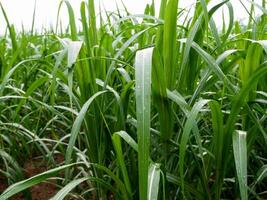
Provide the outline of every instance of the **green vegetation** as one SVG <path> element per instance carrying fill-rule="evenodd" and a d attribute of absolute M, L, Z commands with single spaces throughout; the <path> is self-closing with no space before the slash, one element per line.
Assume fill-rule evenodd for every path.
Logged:
<path fill-rule="evenodd" d="M 146 7 L 143 15 L 132 15 L 126 11 L 95 13 L 94 0 L 81 3 L 80 16 L 76 16 L 69 2 L 63 0 L 59 8 L 66 6 L 69 14 L 69 26 L 66 30 L 58 24 L 56 29 L 41 34 L 34 31 L 35 11 L 31 31 L 16 32 L 13 25 L 8 22 L 8 18 L 2 5 L 0 4 L 7 23 L 6 33 L 0 40 L 0 174 L 5 177 L 10 186 L 0 196 L 0 200 L 5 200 L 22 191 L 26 199 L 31 199 L 30 187 L 53 177 L 59 190 L 52 200 L 59 200 L 74 196 L 81 199 L 109 199 L 113 196 L 117 199 L 129 200 L 182 199 L 267 199 L 267 31 L 266 27 L 267 13 L 264 0 L 261 5 L 251 2 L 248 25 L 240 23 L 234 20 L 234 9 L 230 1 L 224 1 L 208 9 L 209 0 L 196 0 L 194 13 L 191 18 L 187 10 L 179 7 L 178 0 L 162 0 L 159 16 L 155 16 L 154 2 Z M 42 157 L 45 163 L 49 163 L 50 169 L 38 175 L 26 179 L 22 166 L 26 159 Z M 223 18 L 223 25 L 220 31 L 216 27 L 216 22 L 212 17 L 216 11 L 221 12 L 223 7 L 230 17 L 227 23 Z M 64 157 L 64 162 L 60 163 L 55 161 L 56 154 Z M 255 6 L 261 10 L 261 15 L 254 17 Z M 80 18 L 80 26 L 76 24 L 76 17 Z"/>

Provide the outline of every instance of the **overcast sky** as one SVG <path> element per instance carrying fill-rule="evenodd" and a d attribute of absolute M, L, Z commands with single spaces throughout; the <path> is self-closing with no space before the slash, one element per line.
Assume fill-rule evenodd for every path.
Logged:
<path fill-rule="evenodd" d="M 35 0 L 1 0 L 10 21 L 10 23 L 14 24 L 17 30 L 20 30 L 23 24 L 26 29 L 30 29 L 31 26 Z M 56 21 L 57 11 L 60 0 L 36 0 L 36 18 L 35 27 L 39 29 L 39 30 L 43 27 L 49 28 L 51 25 L 55 26 Z M 123 0 L 124 3 L 128 9 L 132 14 L 142 14 L 147 3 L 151 3 L 152 0 Z M 235 18 L 242 19 L 248 18 L 248 15 L 246 11 L 239 1 L 240 0 L 231 0 L 234 7 L 235 14 Z M 116 0 L 95 0 L 96 4 L 96 7 L 99 8 L 99 3 L 105 6 L 106 10 L 110 11 L 114 11 L 116 8 Z M 83 0 L 69 0 L 73 7 L 75 11 L 77 20 L 80 16 L 79 11 L 80 4 Z M 179 8 L 189 8 L 196 0 L 179 0 Z M 64 6 L 61 12 L 61 18 L 64 24 L 68 24 L 68 16 L 66 12 L 66 8 Z M 2 12 L 0 12 L 0 33 L 5 29 L 5 22 L 2 15 Z M 215 17 L 217 25 L 221 23 L 221 16 L 222 10 L 220 10 Z M 160 0 L 155 0 L 157 11 L 159 8 Z M 220 0 L 210 0 L 213 5 L 222 1 Z M 242 0 L 242 1 L 249 9 L 249 4 L 247 0 Z M 122 7 L 120 2 L 121 0 L 117 0 L 119 7 L 123 8 Z M 263 0 L 254 0 L 259 3 Z M 97 13 L 99 10 L 97 9 Z"/>

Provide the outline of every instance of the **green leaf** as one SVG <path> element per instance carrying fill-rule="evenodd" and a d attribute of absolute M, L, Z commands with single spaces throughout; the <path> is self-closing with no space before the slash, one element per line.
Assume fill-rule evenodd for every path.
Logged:
<path fill-rule="evenodd" d="M 137 124 L 138 146 L 138 158 L 139 180 L 139 194 L 140 200 L 147 200 L 148 184 L 148 180 L 149 158 L 150 136 L 150 117 L 151 95 L 151 74 L 152 62 L 153 48 L 149 48 L 141 50 L 136 53 L 135 63 L 136 91 L 136 106 Z"/>
<path fill-rule="evenodd" d="M 234 132 L 235 127 L 235 123 L 237 119 L 237 117 L 241 109 L 245 104 L 246 103 L 246 99 L 249 93 L 253 88 L 259 79 L 263 77 L 267 74 L 267 67 L 265 66 L 261 66 L 251 75 L 248 81 L 241 89 L 238 94 L 234 97 L 230 114 L 227 120 L 226 125 L 224 131 L 227 136 L 225 136 L 224 146 L 223 155 L 227 155 L 233 132 Z M 227 162 L 224 162 L 224 169 L 226 166 Z"/>
<path fill-rule="evenodd" d="M 127 170 L 123 156 L 123 153 L 122 148 L 120 135 L 115 133 L 112 137 L 113 144 L 116 152 L 117 161 L 119 166 L 122 173 L 123 179 L 128 193 L 129 197 L 132 196 L 132 193 L 130 181 Z"/>
<path fill-rule="evenodd" d="M 68 195 L 70 191 L 74 189 L 75 187 L 79 185 L 83 182 L 89 179 L 90 178 L 84 177 L 86 178 L 82 178 L 72 181 L 69 183 L 59 191 L 57 193 L 54 197 L 49 200 L 62 200 Z"/>
<path fill-rule="evenodd" d="M 101 95 L 107 92 L 108 91 L 101 91 L 96 93 L 89 99 L 87 101 L 83 106 L 76 119 L 74 122 L 71 132 L 71 136 L 69 142 L 66 152 L 65 159 L 66 159 L 65 162 L 66 164 L 70 164 L 71 162 L 72 153 L 75 145 L 76 140 L 81 128 L 83 122 L 87 112 L 90 106 L 95 99 L 96 98 Z M 69 178 L 69 171 L 67 167 L 65 174 L 67 179 Z"/>
<path fill-rule="evenodd" d="M 258 171 L 257 173 L 257 177 L 255 182 L 254 185 L 258 184 L 259 183 L 265 179 L 266 177 L 267 179 L 267 165 L 263 165 Z"/>
<path fill-rule="evenodd" d="M 127 143 L 137 152 L 138 152 L 138 145 L 135 141 L 127 132 L 123 131 L 120 131 L 115 133 L 114 132 L 113 136 L 116 135 L 120 136 L 123 140 Z"/>
<path fill-rule="evenodd" d="M 67 0 L 62 0 L 59 5 L 58 9 L 57 18 L 57 26 L 58 28 L 58 23 L 60 11 L 63 3 L 67 6 L 69 17 L 69 23 L 71 31 L 71 39 L 74 41 L 78 40 L 78 35 L 75 21 L 75 17 L 73 9 L 69 1 Z M 57 27 L 56 30 L 57 32 Z"/>
<path fill-rule="evenodd" d="M 230 92 L 234 92 L 235 90 L 234 86 L 233 85 L 223 72 L 219 66 L 216 62 L 216 60 L 209 54 L 200 47 L 197 43 L 193 42 L 192 43 L 191 45 L 196 51 L 208 65 L 208 66 L 217 76 L 220 81 L 225 82 L 227 87 L 230 91 Z M 182 39 L 181 38 L 180 42 L 186 42 L 186 40 Z"/>
<path fill-rule="evenodd" d="M 224 137 L 223 124 L 223 115 L 222 111 L 221 106 L 218 102 L 214 101 L 212 101 L 209 103 L 210 107 L 212 116 L 212 128 L 213 132 L 212 145 L 213 152 L 215 159 L 215 163 L 216 177 L 215 181 L 216 187 L 216 197 L 219 198 L 220 198 L 221 189 L 220 185 L 219 181 L 220 182 L 222 174 L 220 169 L 222 164 L 223 158 L 222 152 L 223 146 Z M 210 165 L 213 165 L 212 161 L 210 161 Z M 209 166 L 210 169 L 212 169 L 212 166 Z"/>
<path fill-rule="evenodd" d="M 208 100 L 201 100 L 195 104 L 190 112 L 187 117 L 188 118 L 184 126 L 181 140 L 180 144 L 179 157 L 179 170 L 181 178 L 181 183 L 183 195 L 184 193 L 184 171 L 185 155 L 190 134 L 194 126 L 198 114 L 203 107 L 204 106 L 210 101 Z"/>
<path fill-rule="evenodd" d="M 127 192 L 127 190 L 124 184 L 119 178 L 119 177 L 114 174 L 110 169 L 102 165 L 93 163 L 91 165 L 98 169 L 103 171 L 107 173 L 110 177 L 111 178 L 114 180 L 117 186 L 118 190 L 122 191 L 121 192 L 122 197 L 124 197 L 121 199 L 125 199 L 127 200 L 129 198 Z"/>
<path fill-rule="evenodd" d="M 12 69 L 10 69 L 6 75 L 4 77 L 0 85 L 0 95 L 1 97 L 3 92 L 5 88 L 5 87 L 8 82 L 10 78 L 13 74 L 18 68 L 23 66 L 25 64 L 29 62 L 37 60 L 38 59 L 26 59 L 28 60 L 24 60 L 15 65 Z"/>
<path fill-rule="evenodd" d="M 172 89 L 175 87 L 176 67 L 176 57 L 177 51 L 176 53 L 177 45 L 177 40 L 176 42 L 177 33 L 176 35 L 177 29 L 177 18 L 178 4 L 178 0 L 169 0 L 167 3 L 165 15 L 164 29 L 163 36 L 163 57 L 164 65 L 165 77 L 168 89 Z"/>
<path fill-rule="evenodd" d="M 9 32 L 12 45 L 13 50 L 16 51 L 18 49 L 18 45 L 16 35 L 15 29 L 13 25 L 10 25 L 7 15 L 3 6 L 1 2 L 0 1 L 0 6 L 6 22 L 7 24 L 7 25 Z"/>
<path fill-rule="evenodd" d="M 247 186 L 247 152 L 246 135 L 247 133 L 243 131 L 236 131 L 233 135 L 233 147 L 235 162 L 236 169 L 237 175 L 241 197 L 242 200 L 246 200 L 248 199 Z"/>
<path fill-rule="evenodd" d="M 13 196 L 14 195 L 26 189 L 44 181 L 49 178 L 56 176 L 59 172 L 67 168 L 77 165 L 82 163 L 73 163 L 75 164 L 71 164 L 58 167 L 47 171 L 37 175 L 25 180 L 19 182 L 12 185 L 5 190 L 0 196 L 0 200 L 6 200 Z"/>
<path fill-rule="evenodd" d="M 158 198 L 159 187 L 160 179 L 160 172 L 161 172 L 160 168 L 160 164 L 155 163 L 151 163 L 149 169 L 148 186 L 148 195 L 147 199 L 150 200 L 157 200 Z"/>

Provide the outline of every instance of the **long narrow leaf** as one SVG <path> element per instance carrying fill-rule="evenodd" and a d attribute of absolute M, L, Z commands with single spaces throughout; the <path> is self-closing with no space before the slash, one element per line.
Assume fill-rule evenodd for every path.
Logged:
<path fill-rule="evenodd" d="M 233 146 L 235 162 L 236 169 L 239 186 L 241 197 L 242 200 L 246 200 L 248 199 L 247 188 L 247 151 L 246 136 L 246 132 L 242 131 L 236 131 L 233 135 Z"/>
<path fill-rule="evenodd" d="M 151 74 L 152 60 L 153 48 L 149 48 L 137 52 L 135 60 L 135 65 L 136 73 L 135 71 L 136 83 L 136 103 L 137 123 L 138 145 L 138 158 L 139 180 L 139 188 L 140 200 L 146 200 L 147 198 L 148 177 L 149 159 L 150 135 L 150 121 L 151 87 Z"/>
<path fill-rule="evenodd" d="M 150 200 L 157 200 L 158 198 L 159 187 L 160 179 L 160 168 L 159 164 L 154 163 L 156 164 L 151 164 L 149 168 L 149 174 L 148 191 L 148 195 L 147 199 Z"/>
<path fill-rule="evenodd" d="M 80 163 L 73 163 L 75 164 L 66 165 L 58 167 L 59 168 L 52 169 L 37 175 L 25 180 L 19 182 L 12 185 L 3 192 L 0 197 L 0 200 L 4 200 L 8 199 L 14 195 L 32 186 L 42 182 L 43 181 L 58 174 L 61 171 L 65 169 L 73 166 L 78 164 Z"/>

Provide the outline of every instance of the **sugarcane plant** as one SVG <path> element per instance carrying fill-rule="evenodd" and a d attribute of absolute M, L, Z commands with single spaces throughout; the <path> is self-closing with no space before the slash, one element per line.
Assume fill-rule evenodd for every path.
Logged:
<path fill-rule="evenodd" d="M 210 7 L 211 0 L 198 0 L 189 8 L 180 8 L 178 0 L 162 0 L 157 14 L 154 0 L 146 6 L 142 15 L 132 15 L 122 1 L 123 8 L 110 13 L 103 5 L 98 12 L 94 0 L 83 1 L 80 5 L 80 13 L 75 13 L 69 0 L 59 2 L 57 26 L 42 32 L 34 31 L 36 11 L 34 11 L 31 31 L 17 31 L 10 22 L 1 1 L 0 6 L 7 25 L 5 33 L 0 39 L 0 175 L 6 178 L 9 187 L 0 194 L 0 200 L 5 200 L 22 191 L 25 199 L 31 199 L 30 187 L 53 178 L 58 188 L 53 200 L 67 199 L 71 197 L 79 199 L 137 199 L 144 200 L 167 199 L 265 199 L 267 195 L 267 133 L 267 38 L 266 25 L 267 17 L 266 2 L 249 1 L 248 22 L 242 22 L 235 19 L 234 1 L 224 0 Z M 50 170 L 26 179 L 23 168 L 24 159 L 40 157 L 50 166 Z M 67 7 L 69 22 L 67 29 L 60 24 L 61 7 Z M 214 13 L 223 12 L 221 25 L 214 17 Z M 58 163 L 55 159 L 56 154 L 64 157 L 64 162 Z"/>

